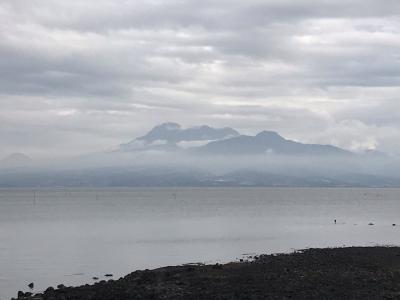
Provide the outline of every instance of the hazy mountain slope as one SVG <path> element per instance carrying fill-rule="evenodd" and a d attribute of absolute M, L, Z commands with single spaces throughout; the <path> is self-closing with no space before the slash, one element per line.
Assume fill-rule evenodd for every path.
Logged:
<path fill-rule="evenodd" d="M 0 161 L 0 166 L 3 167 L 11 168 L 14 167 L 22 167 L 31 165 L 32 161 L 32 159 L 27 155 L 23 153 L 12 153 Z"/>
<path fill-rule="evenodd" d="M 220 141 L 211 142 L 204 146 L 193 149 L 195 153 L 218 154 L 253 155 L 266 153 L 288 155 L 351 155 L 351 152 L 329 145 L 305 144 L 284 139 L 284 138 L 275 132 L 269 131 L 263 131 L 255 136 L 248 136 L 244 135 Z"/>

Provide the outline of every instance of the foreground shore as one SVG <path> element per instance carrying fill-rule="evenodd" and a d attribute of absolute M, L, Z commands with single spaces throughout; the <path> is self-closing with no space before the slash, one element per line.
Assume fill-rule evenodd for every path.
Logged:
<path fill-rule="evenodd" d="M 256 257 L 249 261 L 238 262 L 221 265 L 192 265 L 168 267 L 153 270 L 137 271 L 117 280 L 102 281 L 93 285 L 88 285 L 77 287 L 62 287 L 57 289 L 49 288 L 42 294 L 32 295 L 20 292 L 18 299 L 56 300 L 79 299 L 107 300 L 150 299 L 202 299 L 206 300 L 215 299 L 400 299 L 400 247 L 349 247 L 351 248 L 310 249 L 289 254 L 263 255 Z"/>

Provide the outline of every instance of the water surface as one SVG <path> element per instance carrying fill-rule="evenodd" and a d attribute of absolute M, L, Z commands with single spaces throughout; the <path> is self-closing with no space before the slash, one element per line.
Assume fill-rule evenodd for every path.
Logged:
<path fill-rule="evenodd" d="M 111 273 L 117 278 L 134 270 L 170 265 L 198 262 L 214 263 L 234 260 L 246 254 L 280 252 L 309 247 L 320 247 L 349 245 L 400 244 L 400 226 L 392 227 L 393 222 L 400 224 L 400 189 L 278 188 L 137 188 L 73 189 L 55 189 L 0 189 L 0 299 L 8 299 L 15 296 L 17 290 L 29 290 L 27 284 L 34 282 L 36 292 L 57 284 L 76 285 L 93 282 L 92 277 L 96 276 L 104 280 L 104 274 Z"/>

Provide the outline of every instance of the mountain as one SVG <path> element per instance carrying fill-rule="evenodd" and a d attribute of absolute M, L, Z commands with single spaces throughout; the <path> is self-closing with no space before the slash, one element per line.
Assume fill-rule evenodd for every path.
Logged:
<path fill-rule="evenodd" d="M 277 133 L 273 131 L 263 131 L 254 136 L 244 135 L 240 135 L 238 131 L 228 127 L 222 128 L 214 128 L 206 125 L 194 127 L 182 128 L 178 123 L 165 123 L 155 127 L 145 135 L 137 138 L 125 144 L 120 144 L 119 151 L 125 152 L 147 150 L 153 150 L 169 152 L 180 151 L 184 151 L 189 154 L 195 155 L 197 154 L 224 155 L 228 154 L 233 155 L 255 155 L 264 154 L 326 156 L 342 155 L 353 155 L 353 153 L 331 145 L 310 144 L 306 144 L 285 139 Z"/>
<path fill-rule="evenodd" d="M 162 150 L 169 151 L 178 150 L 179 148 L 178 144 L 184 142 L 193 142 L 206 141 L 204 142 L 219 140 L 237 136 L 240 134 L 235 130 L 229 127 L 221 128 L 214 128 L 206 125 L 194 127 L 182 128 L 178 123 L 165 123 L 155 127 L 145 135 L 137 138 L 134 140 L 125 144 L 120 145 L 120 150 L 126 151 L 139 150 Z"/>
<path fill-rule="evenodd" d="M 224 155 L 228 154 L 235 155 L 246 155 L 269 154 L 294 155 L 352 155 L 352 153 L 337 147 L 329 145 L 309 144 L 305 144 L 285 139 L 277 133 L 272 131 L 263 131 L 255 136 L 242 135 L 224 140 L 211 142 L 206 145 L 193 149 L 195 153 L 210 154 L 217 154 Z"/>
<path fill-rule="evenodd" d="M 32 159 L 28 156 L 26 154 L 20 153 L 12 153 L 0 161 L 0 166 L 7 167 L 7 168 L 14 167 L 21 167 L 30 165 L 32 163 Z"/>
<path fill-rule="evenodd" d="M 236 130 L 227 127 L 223 128 L 213 128 L 206 125 L 184 129 L 177 123 L 165 123 L 155 127 L 149 132 L 144 136 L 137 138 L 137 140 L 141 140 L 147 143 L 151 143 L 159 140 L 163 140 L 167 141 L 171 143 L 177 143 L 183 141 L 215 140 L 223 139 L 224 138 L 238 136 L 239 134 Z"/>

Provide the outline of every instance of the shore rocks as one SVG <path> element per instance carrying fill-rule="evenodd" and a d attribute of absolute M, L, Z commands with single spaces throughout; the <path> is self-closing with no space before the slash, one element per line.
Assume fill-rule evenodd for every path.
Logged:
<path fill-rule="evenodd" d="M 34 299 L 30 297 L 33 295 L 32 294 L 31 292 L 25 292 L 25 293 L 22 291 L 18 291 L 17 295 L 17 299 Z"/>
<path fill-rule="evenodd" d="M 248 299 L 400 299 L 400 247 L 351 247 L 349 248 L 319 249 L 309 249 L 288 254 L 268 255 L 259 255 L 256 259 L 226 264 L 181 266 L 160 268 L 155 270 L 136 271 L 116 281 L 101 281 L 94 284 L 73 288 L 48 289 L 43 294 L 26 297 L 23 292 L 18 294 L 21 299 L 38 300 L 64 300 L 68 299 L 81 300 L 115 300 L 128 299 L 147 300 L 152 299 L 177 300 Z"/>

